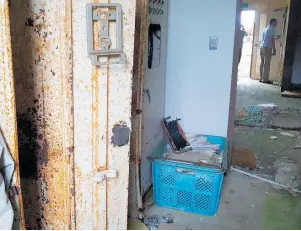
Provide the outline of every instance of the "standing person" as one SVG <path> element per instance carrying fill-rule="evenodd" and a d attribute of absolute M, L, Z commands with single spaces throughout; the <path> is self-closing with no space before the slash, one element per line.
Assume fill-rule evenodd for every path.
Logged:
<path fill-rule="evenodd" d="M 241 26 L 241 28 L 239 32 L 239 46 L 240 44 L 239 49 L 239 64 L 241 60 L 243 47 L 244 39 L 247 33 L 244 28 L 244 26 Z"/>
<path fill-rule="evenodd" d="M 269 80 L 270 70 L 270 68 L 272 56 L 276 55 L 275 38 L 275 29 L 277 26 L 277 19 L 272 18 L 270 21 L 269 26 L 264 30 L 263 35 L 262 41 L 260 49 L 261 62 L 260 69 L 260 82 L 265 83 L 271 84 L 273 82 Z"/>

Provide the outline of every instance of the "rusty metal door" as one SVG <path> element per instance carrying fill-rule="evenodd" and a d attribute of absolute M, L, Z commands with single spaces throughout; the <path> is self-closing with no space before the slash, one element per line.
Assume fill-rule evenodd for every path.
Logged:
<path fill-rule="evenodd" d="M 131 128 L 131 112 L 132 78 L 135 24 L 135 0 L 105 0 L 101 1 L 83 0 L 66 1 L 62 0 L 18 0 L 12 1 L 0 0 L 1 64 L 0 113 L 1 125 L 13 156 L 18 165 L 18 151 L 19 151 L 25 226 L 29 229 L 127 229 L 127 219 L 129 164 L 129 143 L 119 147 L 113 145 L 111 140 L 114 135 L 114 127 L 122 125 Z M 123 51 L 126 55 L 126 64 L 100 67 L 92 66 L 87 50 L 86 3 L 120 3 L 122 8 Z M 95 182 L 97 174 L 113 170 L 117 172 L 116 178 Z M 18 196 L 17 207 L 22 218 L 22 199 Z M 13 182 L 20 186 L 20 180 L 17 170 Z M 111 34 L 114 40 L 117 34 Z M 17 136 L 17 123 L 19 136 Z"/>
<path fill-rule="evenodd" d="M 18 150 L 16 112 L 15 97 L 14 80 L 12 62 L 11 37 L 10 32 L 10 24 L 9 15 L 8 0 L 0 0 L 0 69 L 0 115 L 0 128 L 6 142 L 9 150 L 14 160 L 15 164 L 15 170 L 12 181 L 12 184 L 17 187 L 20 194 L 16 197 L 11 199 L 12 204 L 15 212 L 15 218 L 14 229 L 23 229 L 26 227 L 24 225 L 23 208 L 20 183 Z"/>
<path fill-rule="evenodd" d="M 126 229 L 127 221 L 129 162 L 129 143 L 119 147 L 113 145 L 111 140 L 114 135 L 114 127 L 122 125 L 131 128 L 131 112 L 132 78 L 135 24 L 135 0 L 75 0 L 71 1 L 59 0 L 16 0 L 12 1 L 0 0 L 1 16 L 1 56 L 3 68 L 1 68 L 0 91 L 1 102 L 0 113 L 1 125 L 16 163 L 18 163 L 18 147 L 20 152 L 21 177 L 26 228 L 31 229 Z M 122 8 L 123 51 L 126 55 L 126 64 L 101 67 L 92 66 L 87 50 L 86 3 L 120 3 Z M 117 173 L 117 178 L 94 182 L 95 175 L 114 169 Z M 17 171 L 14 179 L 17 186 L 19 182 Z M 17 139 L 17 123 L 19 136 L 19 146 Z M 10 35 L 11 34 L 12 52 L 10 48 Z M 21 197 L 19 197 L 19 208 L 21 208 Z M 111 34 L 114 40 L 117 34 Z"/>
<path fill-rule="evenodd" d="M 76 229 L 127 229 L 128 186 L 129 178 L 129 143 L 119 147 L 113 145 L 112 140 L 114 134 L 114 128 L 118 127 L 121 123 L 131 129 L 132 80 L 135 25 L 135 14 L 136 0 L 101 0 L 97 1 L 83 0 L 81 1 L 73 1 L 72 7 L 73 47 L 74 109 L 74 145 L 75 193 Z M 126 55 L 126 63 L 121 65 L 103 66 L 93 66 L 87 52 L 86 17 L 86 3 L 121 3 L 122 13 L 123 51 Z M 99 173 L 103 173 L 107 171 L 117 171 L 117 177 L 94 183 L 93 178 Z M 110 34 L 112 40 L 116 39 L 117 34 Z M 109 26 L 114 32 L 114 24 Z M 96 36 L 100 28 L 96 27 Z"/>
<path fill-rule="evenodd" d="M 74 191 L 73 166 L 73 121 L 72 108 L 73 104 L 72 93 L 72 49 L 71 26 L 71 1 L 57 0 L 46 1 L 42 0 L 15 0 L 10 2 L 9 12 L 10 14 L 13 62 L 18 129 L 20 168 L 25 221 L 27 229 L 70 229 L 75 227 L 73 189 Z"/>

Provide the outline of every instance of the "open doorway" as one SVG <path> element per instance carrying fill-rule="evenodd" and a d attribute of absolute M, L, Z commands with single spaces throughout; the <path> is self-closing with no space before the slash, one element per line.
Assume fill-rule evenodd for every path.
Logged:
<path fill-rule="evenodd" d="M 254 35 L 255 23 L 255 11 L 253 10 L 243 10 L 241 14 L 241 30 L 245 31 L 245 35 L 243 40 L 243 44 L 241 58 L 239 66 L 238 74 L 238 78 L 250 78 L 252 60 L 253 48 Z"/>
<path fill-rule="evenodd" d="M 241 23 L 245 28 L 255 21 L 254 36 L 251 44 L 245 36 L 241 62 L 238 68 L 239 72 L 238 77 L 240 80 L 237 85 L 235 126 L 233 142 L 232 157 L 232 165 L 250 175 L 260 177 L 262 181 L 270 180 L 279 184 L 300 190 L 301 185 L 300 174 L 297 172 L 301 163 L 300 152 L 301 122 L 300 99 L 294 98 L 287 98 L 281 97 L 280 88 L 278 84 L 281 80 L 284 53 L 286 58 L 292 60 L 295 56 L 287 53 L 295 49 L 290 49 L 291 43 L 289 39 L 295 36 L 287 33 L 288 28 L 292 28 L 293 24 L 288 22 L 288 19 L 293 17 L 292 12 L 300 12 L 291 5 L 288 8 L 285 1 L 283 4 L 270 6 L 266 9 L 256 9 L 256 13 L 250 17 L 251 11 L 243 11 L 241 15 Z M 269 76 L 269 82 L 263 83 L 259 81 L 260 77 L 261 53 L 264 49 L 260 48 L 262 43 L 263 33 L 266 33 L 272 27 L 274 36 L 276 52 L 271 59 Z M 288 73 L 285 69 L 284 76 Z M 272 46 L 267 48 L 272 50 Z M 250 75 L 250 65 L 252 70 Z M 251 54 L 252 58 L 247 57 Z"/>

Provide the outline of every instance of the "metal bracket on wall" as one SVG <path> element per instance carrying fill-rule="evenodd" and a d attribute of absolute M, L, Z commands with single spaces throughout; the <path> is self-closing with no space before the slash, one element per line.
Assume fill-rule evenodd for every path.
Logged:
<path fill-rule="evenodd" d="M 125 53 L 122 52 L 122 12 L 120 4 L 103 4 L 97 3 L 95 4 L 87 4 L 87 16 L 88 54 L 91 59 L 93 65 L 98 66 L 117 64 L 124 64 L 126 58 Z M 112 40 L 110 36 L 110 22 L 116 22 L 116 27 L 111 27 L 116 29 L 116 48 L 111 49 L 112 45 Z M 95 34 L 94 30 L 96 25 L 98 26 L 99 22 L 99 34 Z M 98 44 L 94 44 L 94 41 L 98 41 Z M 115 60 L 110 61 L 111 58 L 115 58 Z"/>

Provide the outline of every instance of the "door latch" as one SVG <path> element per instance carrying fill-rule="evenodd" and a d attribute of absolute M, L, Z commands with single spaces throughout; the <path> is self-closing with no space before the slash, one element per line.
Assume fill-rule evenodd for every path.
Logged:
<path fill-rule="evenodd" d="M 147 94 L 149 102 L 150 104 L 151 102 L 151 98 L 150 91 L 147 87 L 147 89 L 143 89 L 143 91 L 146 95 Z"/>
<path fill-rule="evenodd" d="M 87 6 L 87 30 L 88 50 L 88 54 L 91 58 L 92 64 L 98 66 L 103 65 L 120 64 L 124 64 L 126 58 L 125 54 L 122 50 L 122 10 L 120 4 L 112 4 L 92 3 L 88 3 Z M 110 23 L 116 23 L 116 33 L 110 33 Z M 94 24 L 98 22 L 99 28 L 99 34 L 94 33 Z M 106 61 L 102 58 L 116 58 L 112 61 Z M 112 35 L 116 34 L 115 39 L 111 39 Z M 112 44 L 112 40 L 116 40 L 116 44 Z M 97 45 L 94 44 L 95 41 L 99 41 Z"/>
<path fill-rule="evenodd" d="M 106 179 L 111 178 L 116 178 L 118 174 L 117 170 L 110 169 L 112 170 L 101 171 L 103 172 L 98 172 L 94 175 L 93 180 L 93 181 L 98 183 L 102 182 Z"/>

